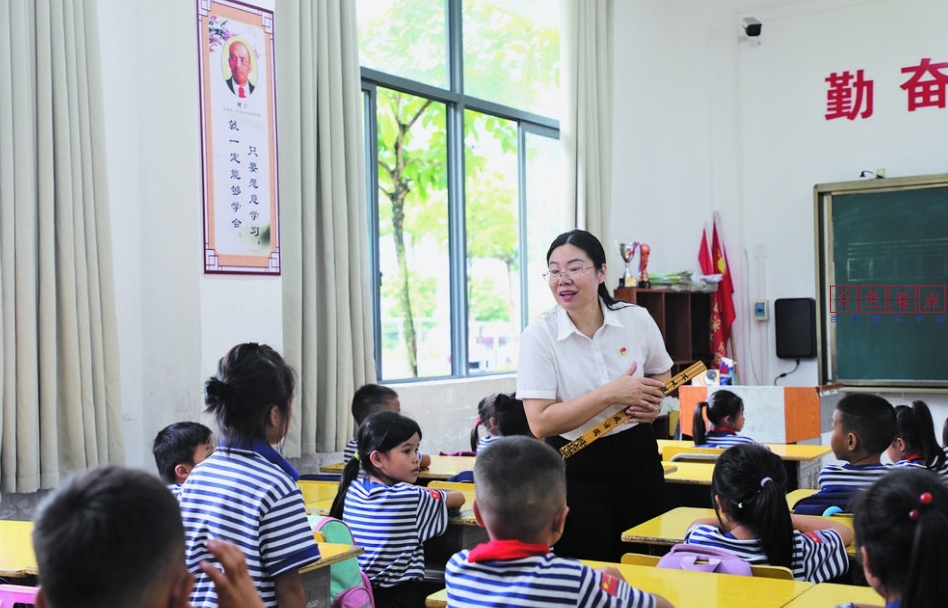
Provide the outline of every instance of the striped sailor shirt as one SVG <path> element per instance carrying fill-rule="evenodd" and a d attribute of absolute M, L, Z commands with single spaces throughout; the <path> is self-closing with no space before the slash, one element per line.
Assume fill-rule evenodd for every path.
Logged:
<path fill-rule="evenodd" d="M 192 471 L 181 488 L 178 496 L 186 535 L 186 565 L 196 580 L 190 599 L 195 608 L 217 606 L 217 598 L 212 581 L 198 568 L 201 560 L 216 561 L 206 548 L 207 540 L 216 538 L 229 541 L 241 548 L 246 557 L 249 572 L 265 606 L 277 606 L 274 578 L 319 559 L 320 553 L 308 522 L 300 488 L 297 484 L 298 474 L 292 466 L 270 446 L 256 439 L 252 444 L 227 446 L 223 444 L 206 460 Z"/>

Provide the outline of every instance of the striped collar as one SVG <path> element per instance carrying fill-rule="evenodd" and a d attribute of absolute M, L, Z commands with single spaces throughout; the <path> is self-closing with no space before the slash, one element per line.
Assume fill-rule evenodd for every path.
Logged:
<path fill-rule="evenodd" d="M 226 450 L 237 450 L 251 452 L 258 454 L 268 461 L 282 469 L 294 482 L 300 480 L 300 475 L 292 465 L 287 460 L 265 441 L 260 439 L 242 439 L 231 442 L 226 438 L 222 438 L 219 445 Z"/>

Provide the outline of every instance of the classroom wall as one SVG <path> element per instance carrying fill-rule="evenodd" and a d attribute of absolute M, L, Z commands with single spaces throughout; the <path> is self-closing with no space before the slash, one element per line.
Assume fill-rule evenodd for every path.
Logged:
<path fill-rule="evenodd" d="M 218 358 L 234 343 L 257 340 L 283 350 L 281 277 L 204 275 L 203 270 L 202 169 L 198 93 L 196 5 L 193 0 L 98 0 L 105 112 L 103 128 L 106 137 L 112 227 L 127 464 L 154 469 L 150 443 L 159 429 L 176 420 L 202 420 L 202 382 L 214 372 Z M 464 450 L 478 399 L 491 392 L 514 389 L 510 377 L 398 385 L 405 411 L 423 424 L 427 449 Z"/>
<path fill-rule="evenodd" d="M 633 238 L 651 245 L 650 271 L 698 270 L 697 255 L 702 226 L 715 210 L 720 213 L 722 234 L 735 281 L 734 298 L 738 316 L 734 329 L 741 383 L 772 384 L 776 376 L 793 368 L 794 362 L 775 357 L 773 322 L 749 321 L 749 301 L 787 297 L 816 297 L 813 185 L 857 179 L 861 170 L 883 168 L 887 177 L 948 173 L 948 108 L 924 108 L 908 113 L 905 93 L 898 86 L 908 78 L 899 71 L 929 56 L 934 63 L 948 61 L 948 4 L 942 0 L 831 0 L 754 3 L 737 0 L 617 0 L 615 4 L 615 78 L 612 227 L 604 242 Z M 861 120 L 825 120 L 827 75 L 859 68 L 875 80 L 874 116 Z M 948 413 L 948 398 L 939 393 L 885 393 L 894 404 L 920 398 L 931 404 L 938 429 Z M 811 360 L 779 382 L 784 385 L 814 385 L 818 379 L 816 360 Z M 758 45 L 739 38 L 741 17 L 754 16 L 764 24 Z M 621 263 L 613 251 L 611 281 L 617 284 Z"/>

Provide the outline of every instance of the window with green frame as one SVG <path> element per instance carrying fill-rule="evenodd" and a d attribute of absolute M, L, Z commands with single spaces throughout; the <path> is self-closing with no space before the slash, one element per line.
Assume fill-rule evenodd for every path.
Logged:
<path fill-rule="evenodd" d="M 572 226 L 573 215 L 567 204 L 559 142 L 560 91 L 558 2 L 543 0 L 358 0 L 360 60 L 362 76 L 374 306 L 376 363 L 379 380 L 429 379 L 515 371 L 520 333 L 529 320 L 554 303 L 544 280 L 546 246 L 556 235 Z"/>

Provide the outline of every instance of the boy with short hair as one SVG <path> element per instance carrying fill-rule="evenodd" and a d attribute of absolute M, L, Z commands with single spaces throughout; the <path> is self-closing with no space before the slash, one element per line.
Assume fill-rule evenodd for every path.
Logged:
<path fill-rule="evenodd" d="M 396 391 L 388 387 L 370 383 L 358 388 L 354 394 L 351 406 L 351 411 L 356 423 L 355 432 L 368 417 L 379 412 L 386 411 L 400 412 L 400 402 Z M 348 462 L 355 454 L 357 450 L 357 441 L 354 437 L 346 444 L 343 455 L 343 461 Z"/>
<path fill-rule="evenodd" d="M 453 555 L 446 567 L 446 583 L 449 605 L 455 608 L 476 608 L 522 605 L 564 605 L 567 600 L 576 606 L 618 606 L 670 608 L 671 604 L 663 598 L 632 588 L 614 567 L 598 571 L 574 559 L 557 557 L 549 549 L 560 538 L 567 514 L 565 464 L 558 452 L 543 442 L 523 436 L 498 438 L 478 453 L 474 471 L 476 498 L 472 506 L 477 521 L 487 529 L 491 541 Z"/>
<path fill-rule="evenodd" d="M 196 465 L 202 462 L 213 452 L 215 447 L 211 441 L 212 432 L 210 428 L 197 422 L 185 421 L 174 423 L 159 431 L 153 443 L 153 453 L 159 474 L 176 497 L 187 477 Z"/>
<path fill-rule="evenodd" d="M 37 608 L 89 608 L 103 606 L 114 608 L 189 608 L 188 599 L 194 580 L 185 565 L 185 545 L 184 530 L 178 503 L 158 479 L 148 473 L 109 464 L 75 474 L 65 481 L 44 500 L 39 509 L 33 533 L 33 543 L 39 571 L 40 588 L 35 599 Z M 224 569 L 224 573 L 205 561 L 200 567 L 214 580 L 217 587 L 220 608 L 263 608 L 262 603 L 250 578 L 242 552 L 232 544 L 216 540 L 209 547 Z"/>
<path fill-rule="evenodd" d="M 819 473 L 820 491 L 836 487 L 863 489 L 871 485 L 890 469 L 887 465 L 882 464 L 880 458 L 895 438 L 896 422 L 894 407 L 886 400 L 876 395 L 861 393 L 850 393 L 838 402 L 833 414 L 833 432 L 831 438 L 831 447 L 836 458 L 845 462 L 841 464 L 827 464 Z"/>
<path fill-rule="evenodd" d="M 831 446 L 836 458 L 844 462 L 825 465 L 819 474 L 819 491 L 796 502 L 793 507 L 794 514 L 821 515 L 827 512 L 851 512 L 856 497 L 863 489 L 867 488 L 891 469 L 890 465 L 882 464 L 880 457 L 893 441 L 896 433 L 896 420 L 894 408 L 888 401 L 876 395 L 861 393 L 851 393 L 838 402 L 833 414 L 833 430 L 831 438 Z"/>
<path fill-rule="evenodd" d="M 400 413 L 400 402 L 397 392 L 386 386 L 369 383 L 356 390 L 352 400 L 351 410 L 356 423 L 356 432 L 365 420 L 374 414 L 385 411 Z M 357 451 L 357 441 L 354 437 L 345 446 L 343 454 L 343 462 L 348 463 Z M 420 465 L 422 469 L 426 469 L 430 466 L 431 460 L 430 456 L 420 454 Z"/>

